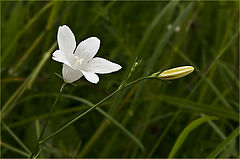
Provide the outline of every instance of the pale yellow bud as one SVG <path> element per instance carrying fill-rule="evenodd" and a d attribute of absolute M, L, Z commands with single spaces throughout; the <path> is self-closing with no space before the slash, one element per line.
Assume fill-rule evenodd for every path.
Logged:
<path fill-rule="evenodd" d="M 159 79 L 166 80 L 170 80 L 180 78 L 185 76 L 189 74 L 194 71 L 194 67 L 190 66 L 180 66 L 182 67 L 178 67 L 171 69 L 166 70 L 161 73 L 157 76 Z"/>

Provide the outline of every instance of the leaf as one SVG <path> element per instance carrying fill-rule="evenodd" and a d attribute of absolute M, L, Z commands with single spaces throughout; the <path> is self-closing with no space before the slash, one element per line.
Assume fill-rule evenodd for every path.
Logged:
<path fill-rule="evenodd" d="M 221 153 L 224 149 L 226 146 L 227 146 L 239 135 L 240 131 L 239 132 L 239 127 L 237 128 L 223 141 L 209 154 L 208 158 L 213 158 L 217 157 L 217 155 Z"/>
<path fill-rule="evenodd" d="M 202 117 L 198 119 L 197 119 L 192 122 L 186 127 L 184 129 L 179 136 L 176 141 L 170 153 L 168 158 L 173 158 L 179 149 L 182 145 L 189 134 L 191 132 L 197 127 L 204 123 L 205 122 L 212 120 L 217 120 L 217 118 L 215 117 L 203 116 L 205 117 Z"/>

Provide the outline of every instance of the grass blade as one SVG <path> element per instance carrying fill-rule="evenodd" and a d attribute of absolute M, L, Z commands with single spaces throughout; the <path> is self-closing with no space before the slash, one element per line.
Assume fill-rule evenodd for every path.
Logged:
<path fill-rule="evenodd" d="M 192 122 L 186 127 L 184 129 L 179 136 L 176 141 L 169 155 L 169 158 L 173 158 L 185 140 L 191 131 L 192 131 L 197 127 L 204 123 L 205 122 L 212 120 L 216 120 L 218 118 L 214 117 L 213 117 L 206 116 L 202 117 L 198 119 L 197 119 Z"/>
<path fill-rule="evenodd" d="M 237 128 L 223 141 L 211 152 L 207 158 L 213 158 L 217 157 L 217 155 L 221 153 L 224 149 L 225 147 L 229 145 L 232 141 L 233 140 L 239 135 L 240 131 L 239 132 L 239 127 Z"/>
<path fill-rule="evenodd" d="M 39 120 L 37 120 L 35 122 L 36 132 L 36 136 L 38 139 L 40 135 L 40 131 Z"/>

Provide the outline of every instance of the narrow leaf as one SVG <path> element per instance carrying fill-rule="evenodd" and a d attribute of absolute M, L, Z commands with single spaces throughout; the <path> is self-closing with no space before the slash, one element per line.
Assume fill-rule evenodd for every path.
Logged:
<path fill-rule="evenodd" d="M 212 120 L 216 120 L 218 118 L 214 117 L 204 116 L 205 117 L 200 117 L 202 118 L 197 119 L 192 122 L 186 127 L 184 129 L 179 136 L 176 141 L 169 155 L 169 158 L 173 158 L 179 149 L 182 145 L 189 134 L 191 132 L 197 127 L 204 123 L 205 122 Z"/>
<path fill-rule="evenodd" d="M 208 157 L 209 158 L 213 158 L 217 157 L 217 155 L 221 153 L 225 148 L 227 146 L 239 135 L 240 131 L 239 132 L 239 127 L 237 128 L 223 141 L 212 151 Z"/>

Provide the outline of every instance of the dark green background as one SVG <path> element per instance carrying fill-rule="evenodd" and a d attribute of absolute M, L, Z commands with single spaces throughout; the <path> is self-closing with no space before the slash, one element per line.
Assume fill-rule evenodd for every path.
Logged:
<path fill-rule="evenodd" d="M 3 108 L 12 96 L 12 101 L 9 105 L 13 107 L 2 121 L 32 150 L 36 140 L 36 119 L 42 127 L 46 116 L 63 81 L 53 73 L 61 74 L 62 65 L 52 60 L 50 55 L 44 62 L 31 86 L 24 84 L 41 61 L 46 53 L 56 41 L 58 26 L 65 24 L 69 26 L 75 35 L 77 43 L 91 36 L 97 36 L 101 41 L 101 46 L 97 56 L 103 57 L 121 65 L 122 69 L 116 73 L 100 75 L 100 82 L 96 85 L 90 83 L 83 78 L 76 82 L 77 86 L 69 85 L 64 89 L 64 94 L 77 96 L 96 103 L 116 89 L 127 76 L 136 58 L 143 60 L 131 75 L 129 81 L 165 69 L 183 65 L 192 65 L 196 68 L 193 73 L 186 77 L 166 83 L 156 80 L 147 80 L 121 92 L 103 104 L 100 107 L 111 115 L 137 137 L 143 144 L 145 148 L 144 152 L 126 135 L 97 111 L 92 111 L 59 134 L 42 147 L 41 157 L 72 157 L 80 143 L 79 149 L 76 154 L 80 156 L 84 147 L 93 141 L 83 157 L 148 157 L 154 146 L 157 148 L 151 157 L 167 157 L 182 130 L 194 120 L 204 115 L 218 116 L 219 120 L 213 122 L 217 129 L 207 123 L 201 125 L 191 132 L 175 156 L 180 157 L 206 157 L 223 141 L 216 129 L 227 136 L 239 125 L 238 119 L 239 107 L 239 63 L 238 22 L 239 18 L 238 1 L 209 2 L 205 1 L 191 2 L 179 2 L 175 7 L 168 7 L 178 2 L 159 1 L 146 2 L 142 1 L 108 1 L 96 2 L 70 1 L 54 2 L 43 12 L 39 13 L 49 2 L 35 2 L 31 1 L 15 2 L 1 1 L 1 101 Z M 86 104 L 63 97 L 58 103 L 55 112 L 65 112 L 52 117 L 46 131 L 46 136 L 50 134 L 77 115 L 87 109 Z M 237 157 L 239 144 L 237 137 L 218 157 Z M 1 141 L 20 149 L 19 145 L 9 134 L 3 126 Z M 2 157 L 21 157 L 20 155 L 3 146 L 1 153 Z M 180 26 L 181 30 L 177 33 L 174 29 L 175 26 Z M 166 29 L 170 23 L 173 29 Z M 181 106 L 183 110 L 176 116 Z M 72 107 L 77 109 L 67 113 Z M 161 137 L 161 143 L 156 143 Z M 167 129 L 166 134 L 162 133 Z M 55 47 L 52 52 L 58 48 Z"/>

